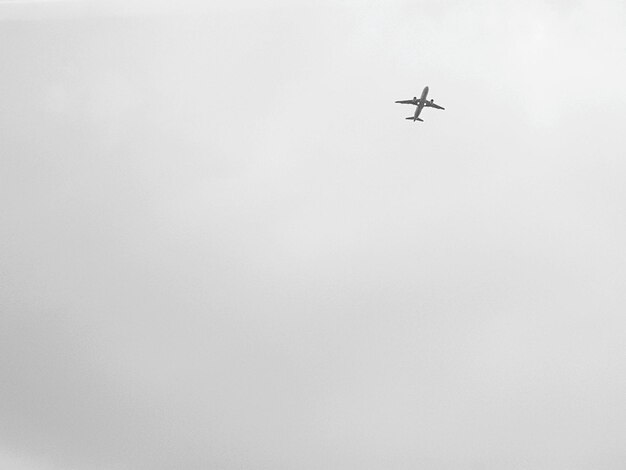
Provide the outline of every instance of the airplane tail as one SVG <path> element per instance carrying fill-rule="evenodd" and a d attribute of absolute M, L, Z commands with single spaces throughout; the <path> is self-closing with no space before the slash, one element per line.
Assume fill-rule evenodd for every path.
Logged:
<path fill-rule="evenodd" d="M 412 117 L 408 117 L 404 119 L 409 120 L 415 120 L 419 121 L 423 122 L 423 121 L 421 118 L 417 118 L 415 119 L 414 116 L 410 116 Z"/>

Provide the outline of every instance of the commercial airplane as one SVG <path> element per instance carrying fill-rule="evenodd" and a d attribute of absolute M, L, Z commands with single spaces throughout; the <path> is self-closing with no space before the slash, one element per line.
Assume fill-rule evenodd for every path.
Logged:
<path fill-rule="evenodd" d="M 411 104 L 417 106 L 414 115 L 405 119 L 416 121 L 424 121 L 418 117 L 424 107 L 431 107 L 443 110 L 446 109 L 434 103 L 433 98 L 429 101 L 427 100 L 427 96 L 429 89 L 427 85 L 423 90 L 420 98 L 415 97 L 411 100 L 405 100 L 395 101 L 395 103 L 406 104 Z"/>

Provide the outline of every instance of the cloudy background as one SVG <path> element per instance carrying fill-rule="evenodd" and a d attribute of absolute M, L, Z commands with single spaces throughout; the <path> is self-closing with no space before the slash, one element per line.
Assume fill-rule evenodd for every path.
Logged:
<path fill-rule="evenodd" d="M 621 1 L 448 1 L 380 2 L 108 2 L 1 2 L 0 11 L 0 468 L 20 470 L 387 469 L 609 470 L 626 468 L 626 108 L 626 5 Z M 425 84 L 445 111 L 425 109 L 422 124 L 405 121 L 413 108 L 392 103 L 419 94 Z"/>

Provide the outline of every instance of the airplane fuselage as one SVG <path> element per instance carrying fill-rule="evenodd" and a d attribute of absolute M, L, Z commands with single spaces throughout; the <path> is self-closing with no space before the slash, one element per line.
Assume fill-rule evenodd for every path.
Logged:
<path fill-rule="evenodd" d="M 424 86 L 426 87 L 424 88 L 420 98 L 421 101 L 426 101 L 427 96 L 428 94 L 429 88 L 428 86 Z"/>
<path fill-rule="evenodd" d="M 423 89 L 423 91 L 419 100 L 418 101 L 417 106 L 414 117 L 415 121 L 419 116 L 426 102 L 429 89 L 428 85 Z"/>

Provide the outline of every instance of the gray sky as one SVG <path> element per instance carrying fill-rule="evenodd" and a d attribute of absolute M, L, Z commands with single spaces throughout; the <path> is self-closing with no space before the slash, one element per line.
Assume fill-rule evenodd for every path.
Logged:
<path fill-rule="evenodd" d="M 612 470 L 626 467 L 626 190 L 626 109 L 626 4 L 620 1 L 447 1 L 289 3 L 284 1 L 192 3 L 50 2 L 0 2 L 0 109 L 0 467 L 19 470 L 322 469 L 326 470 L 413 469 Z M 392 103 L 419 94 L 424 85 L 446 111 L 424 110 L 424 124 L 404 121 L 413 108 Z"/>

